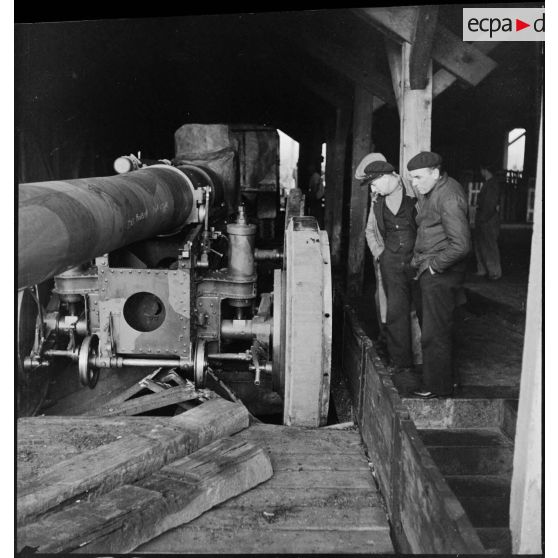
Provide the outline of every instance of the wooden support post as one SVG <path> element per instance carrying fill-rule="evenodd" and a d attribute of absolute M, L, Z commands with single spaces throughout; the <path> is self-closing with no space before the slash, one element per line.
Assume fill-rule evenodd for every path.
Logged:
<path fill-rule="evenodd" d="M 332 265 L 339 265 L 341 261 L 341 242 L 343 198 L 346 144 L 349 121 L 349 112 L 342 108 L 337 108 L 336 113 L 335 133 L 332 139 L 327 144 L 325 201 L 325 226 L 330 240 Z"/>
<path fill-rule="evenodd" d="M 543 249 L 542 205 L 543 186 L 542 179 L 542 123 L 539 136 L 535 200 L 534 223 L 531 250 L 525 333 L 518 413 L 517 420 L 510 504 L 510 528 L 512 539 L 512 550 L 514 554 L 541 554 L 542 528 L 541 508 L 542 476 L 541 458 L 542 454 L 542 420 L 541 411 L 542 407 L 541 326 L 541 318 L 543 283 L 542 257 Z"/>
<path fill-rule="evenodd" d="M 401 175 L 404 179 L 407 190 L 412 186 L 409 174 L 406 168 L 407 162 L 414 156 L 422 151 L 429 151 L 431 147 L 431 118 L 432 96 L 432 66 L 431 62 L 427 73 L 428 81 L 426 87 L 420 90 L 412 90 L 410 84 L 410 57 L 412 45 L 405 43 L 401 46 L 387 44 L 388 54 L 400 116 L 400 147 L 399 170 Z M 414 194 L 420 201 L 421 196 L 414 190 Z"/>
<path fill-rule="evenodd" d="M 356 168 L 364 156 L 372 150 L 372 116 L 374 104 L 374 96 L 357 84 L 355 90 L 355 98 L 353 114 L 353 138 L 352 149 L 351 194 L 349 213 L 349 237 L 347 271 L 347 292 L 349 296 L 359 296 L 362 292 L 364 266 L 365 248 L 364 230 L 366 225 L 369 188 L 361 186 L 361 181 L 354 178 Z"/>

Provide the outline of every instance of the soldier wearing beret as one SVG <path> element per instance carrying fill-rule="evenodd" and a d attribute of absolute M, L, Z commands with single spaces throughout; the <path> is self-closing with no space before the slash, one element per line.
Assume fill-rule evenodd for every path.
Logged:
<path fill-rule="evenodd" d="M 409 161 L 407 167 L 410 173 L 413 185 L 424 198 L 417 217 L 418 228 L 412 264 L 417 271 L 416 276 L 420 283 L 422 304 L 422 318 L 423 386 L 415 394 L 422 397 L 449 396 L 453 394 L 454 378 L 452 363 L 452 342 L 453 314 L 456 307 L 457 296 L 463 282 L 466 264 L 465 259 L 472 248 L 467 214 L 468 203 L 461 185 L 441 170 L 442 157 L 433 152 L 421 152 Z"/>
<path fill-rule="evenodd" d="M 400 177 L 390 163 L 380 160 L 374 160 L 365 167 L 363 184 L 370 187 L 372 195 L 372 203 L 366 230 L 366 239 L 375 260 L 379 262 L 382 279 L 387 298 L 386 334 L 388 351 L 395 375 L 394 382 L 403 392 L 418 388 L 416 378 L 411 372 L 413 361 L 411 321 L 411 306 L 414 299 L 418 304 L 418 291 L 416 281 L 413 280 L 415 274 L 410 265 L 416 236 L 416 199 L 407 195 Z"/>

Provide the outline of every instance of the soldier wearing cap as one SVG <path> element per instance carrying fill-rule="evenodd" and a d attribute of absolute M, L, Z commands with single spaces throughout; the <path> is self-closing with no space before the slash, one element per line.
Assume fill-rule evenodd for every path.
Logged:
<path fill-rule="evenodd" d="M 411 307 L 413 300 L 418 302 L 418 292 L 414 271 L 410 266 L 417 229 L 415 204 L 417 199 L 407 195 L 401 179 L 392 165 L 384 160 L 373 160 L 364 169 L 363 185 L 369 185 L 372 193 L 372 203 L 366 230 L 367 243 L 375 260 L 379 262 L 382 280 L 387 296 L 387 310 L 386 323 L 387 345 L 391 363 L 395 367 L 394 372 L 404 372 L 394 376 L 394 382 L 402 389 L 407 391 L 417 387 L 415 378 L 411 373 L 413 361 L 411 322 Z"/>
<path fill-rule="evenodd" d="M 422 397 L 449 396 L 453 393 L 454 379 L 452 363 L 452 338 L 453 316 L 459 291 L 463 282 L 466 264 L 465 259 L 472 248 L 467 214 L 468 203 L 461 185 L 441 170 L 442 159 L 440 155 L 430 152 L 421 152 L 410 160 L 407 165 L 414 187 L 424 198 L 417 217 L 418 228 L 412 264 L 417 271 L 416 276 L 420 283 L 422 304 L 422 317 L 423 387 L 415 393 Z"/>

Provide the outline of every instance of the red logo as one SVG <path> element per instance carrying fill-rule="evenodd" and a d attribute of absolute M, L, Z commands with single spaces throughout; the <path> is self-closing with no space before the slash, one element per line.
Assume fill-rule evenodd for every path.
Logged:
<path fill-rule="evenodd" d="M 521 20 L 516 18 L 516 32 L 519 31 L 520 31 L 528 27 L 530 27 L 530 24 L 526 23 L 525 22 Z"/>

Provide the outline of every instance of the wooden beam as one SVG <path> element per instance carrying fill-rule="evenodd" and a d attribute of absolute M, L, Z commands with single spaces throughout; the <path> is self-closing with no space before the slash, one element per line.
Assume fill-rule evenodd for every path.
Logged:
<path fill-rule="evenodd" d="M 197 450 L 217 438 L 237 432 L 249 426 L 248 412 L 244 406 L 215 398 L 187 412 L 169 419 L 168 426 L 150 429 L 142 434 L 133 434 L 60 462 L 45 470 L 18 492 L 17 501 L 17 519 L 20 524 L 82 493 L 95 491 L 99 493 L 106 492 L 125 482 L 130 482 L 142 477 L 169 462 Z"/>
<path fill-rule="evenodd" d="M 374 95 L 379 97 L 389 104 L 394 104 L 393 92 L 391 88 L 387 77 L 371 68 L 363 65 L 358 57 L 344 47 L 338 44 L 334 45 L 323 36 L 303 25 L 297 25 L 295 34 L 291 29 L 288 33 L 280 28 L 278 31 L 284 39 L 297 45 L 309 55 L 329 67 L 340 73 L 353 82 L 362 86 Z"/>
<path fill-rule="evenodd" d="M 442 68 L 443 69 L 438 70 L 433 77 L 432 90 L 432 95 L 433 99 L 445 91 L 449 87 L 456 82 L 458 78 L 453 74 Z M 475 47 L 486 54 L 488 54 L 501 43 L 497 42 L 478 42 Z M 388 57 L 388 61 L 392 57 L 394 52 L 399 53 L 399 49 L 395 47 L 398 45 L 386 37 L 386 50 Z M 375 111 L 386 104 L 381 99 L 375 98 Z M 395 95 L 397 99 L 397 86 L 395 85 L 401 81 L 394 75 L 392 70 L 392 80 L 394 84 Z M 389 67 L 392 67 L 391 62 Z"/>
<path fill-rule="evenodd" d="M 281 68 L 283 72 L 289 76 L 292 80 L 300 83 L 306 89 L 316 95 L 335 108 L 339 106 L 348 107 L 351 101 L 350 93 L 337 86 L 336 79 L 326 79 L 325 76 L 319 75 L 314 72 L 310 73 L 300 70 L 300 59 L 290 57 L 282 51 L 282 55 L 276 59 L 277 63 Z M 305 70 L 307 69 L 305 64 Z"/>
<path fill-rule="evenodd" d="M 330 241 L 332 264 L 339 265 L 341 261 L 341 237 L 342 227 L 343 193 L 344 188 L 346 147 L 350 115 L 346 110 L 339 107 L 336 111 L 335 133 L 327 142 L 325 192 L 325 225 Z"/>
<path fill-rule="evenodd" d="M 134 485 L 124 485 L 95 500 L 75 503 L 32 524 L 18 529 L 18 548 L 36 548 L 39 553 L 68 553 L 75 551 L 90 553 L 127 553 L 174 527 L 188 523 L 216 505 L 245 492 L 272 477 L 273 471 L 269 457 L 261 445 L 231 438 L 227 438 L 215 442 L 185 458 L 176 461 Z"/>
<path fill-rule="evenodd" d="M 361 181 L 354 178 L 356 168 L 364 156 L 372 150 L 372 117 L 374 105 L 373 96 L 362 87 L 356 86 L 355 91 L 355 97 L 353 113 L 352 136 L 351 195 L 349 213 L 349 237 L 347 267 L 347 291 L 350 296 L 359 296 L 362 292 L 364 271 L 365 241 L 364 231 L 366 226 L 369 188 L 361 186 Z"/>
<path fill-rule="evenodd" d="M 410 57 L 410 85 L 411 89 L 424 89 L 428 81 L 428 70 L 430 66 L 431 54 L 435 31 L 438 19 L 438 6 L 421 6 L 418 9 Z"/>
<path fill-rule="evenodd" d="M 432 94 L 434 99 L 459 79 L 453 74 L 442 68 L 435 73 L 433 80 Z M 485 54 L 488 54 L 496 48 L 501 42 L 494 42 L 476 42 L 474 47 Z"/>
<path fill-rule="evenodd" d="M 438 26 L 434 39 L 433 50 L 433 59 L 447 70 L 456 75 L 457 77 L 474 86 L 481 82 L 490 72 L 496 68 L 496 62 L 484 54 L 471 44 L 462 41 L 462 39 L 443 26 Z"/>
<path fill-rule="evenodd" d="M 432 59 L 462 80 L 472 85 L 476 85 L 481 81 L 496 67 L 496 63 L 473 45 L 462 41 L 461 37 L 457 36 L 444 26 L 438 23 L 432 46 Z M 418 7 L 409 7 L 371 8 L 359 8 L 352 11 L 395 41 L 409 43 L 413 42 L 418 14 Z"/>
<path fill-rule="evenodd" d="M 411 44 L 417 19 L 417 8 L 414 6 L 406 7 L 389 7 L 367 8 L 357 8 L 351 10 L 354 14 L 370 24 L 376 29 L 393 40 L 398 42 L 405 41 Z"/>

